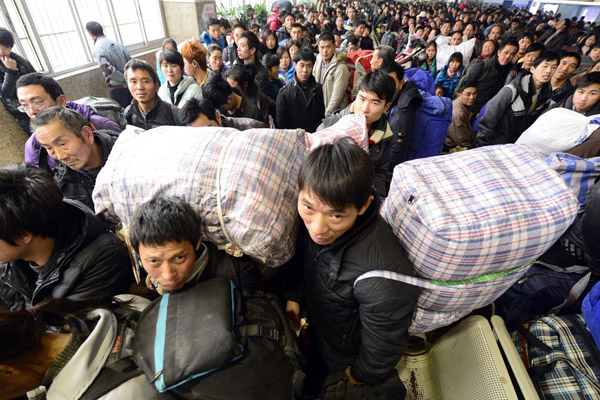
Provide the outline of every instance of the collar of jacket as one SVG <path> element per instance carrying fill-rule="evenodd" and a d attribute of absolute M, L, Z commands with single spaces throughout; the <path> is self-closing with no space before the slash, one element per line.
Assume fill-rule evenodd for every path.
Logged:
<path fill-rule="evenodd" d="M 308 82 L 308 88 L 309 92 L 312 92 L 317 86 L 317 84 L 316 80 L 312 74 L 310 74 Z M 292 84 L 300 88 L 300 86 L 297 80 L 297 77 L 295 73 L 292 79 Z"/>
<path fill-rule="evenodd" d="M 150 109 L 146 115 L 146 119 L 147 121 L 148 117 L 158 112 L 157 110 L 161 107 L 163 103 L 167 104 L 158 96 L 158 92 L 156 92 L 155 97 L 155 102 L 154 106 Z M 133 112 L 139 116 L 141 118 L 142 113 L 139 107 L 139 102 L 135 99 L 133 99 L 132 102 L 133 107 Z"/>
<path fill-rule="evenodd" d="M 527 113 L 531 112 L 530 111 L 533 96 L 536 91 L 531 73 L 528 71 L 521 71 L 517 79 L 513 79 L 513 81 L 509 84 L 515 87 L 525 106 Z M 552 94 L 550 83 L 544 83 L 540 89 L 536 103 L 536 108 L 550 98 Z"/>

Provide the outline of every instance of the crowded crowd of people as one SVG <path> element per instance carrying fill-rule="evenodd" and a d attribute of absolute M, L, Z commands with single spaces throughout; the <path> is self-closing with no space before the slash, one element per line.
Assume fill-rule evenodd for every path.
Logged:
<path fill-rule="evenodd" d="M 356 278 L 377 263 L 409 276 L 412 268 L 393 233 L 378 214 L 382 200 L 387 196 L 394 167 L 408 160 L 415 127 L 415 114 L 427 95 L 452 98 L 451 120 L 440 155 L 486 146 L 513 143 L 540 118 L 559 107 L 587 117 L 600 113 L 600 27 L 582 17 L 569 18 L 550 12 L 477 6 L 466 1 L 446 3 L 320 1 L 313 5 L 276 2 L 266 24 L 246 26 L 241 20 L 207 19 L 200 40 L 189 39 L 179 43 L 168 37 L 156 55 L 156 65 L 130 56 L 125 47 L 105 35 L 102 25 L 92 21 L 85 25 L 116 112 L 110 116 L 67 98 L 57 79 L 35 70 L 27 60 L 11 51 L 15 44 L 12 32 L 0 27 L 0 83 L 3 103 L 29 135 L 24 151 L 25 164 L 0 168 L 0 309 L 0 331 L 15 324 L 9 318 L 37 321 L 37 315 L 53 315 L 9 351 L 0 357 L 0 398 L 14 398 L 39 385 L 48 385 L 60 376 L 59 349 L 77 347 L 72 337 L 53 336 L 51 345 L 42 332 L 66 324 L 59 303 L 44 303 L 49 299 L 85 300 L 133 292 L 153 299 L 219 276 L 231 279 L 237 288 L 254 291 L 274 288 L 286 300 L 283 304 L 293 328 L 299 331 L 303 307 L 308 307 L 310 326 L 316 333 L 310 349 L 305 395 L 335 396 L 332 382 L 347 382 L 347 398 L 404 398 L 405 391 L 394 369 L 406 347 L 408 329 L 418 294 L 414 286 L 374 278 L 353 288 Z M 369 153 L 342 141 L 312 151 L 300 168 L 298 213 L 306 229 L 299 236 L 294 265 L 265 283 L 256 262 L 247 257 L 233 258 L 201 239 L 198 216 L 178 199 L 158 197 L 138 209 L 128 240 L 148 276 L 144 284 L 134 284 L 127 247 L 108 225 L 93 214 L 92 194 L 96 180 L 126 124 L 146 130 L 162 126 L 301 129 L 313 133 L 331 126 L 350 113 L 364 115 L 368 132 Z M 43 345 L 53 349 L 46 368 L 9 387 L 1 377 L 29 351 Z M 564 152 L 584 158 L 600 156 L 599 129 Z M 419 69 L 434 86 L 434 94 L 405 74 L 407 68 Z M 357 50 L 370 61 L 361 77 L 350 59 Z M 96 303 L 72 304 L 71 309 L 89 312 Z"/>

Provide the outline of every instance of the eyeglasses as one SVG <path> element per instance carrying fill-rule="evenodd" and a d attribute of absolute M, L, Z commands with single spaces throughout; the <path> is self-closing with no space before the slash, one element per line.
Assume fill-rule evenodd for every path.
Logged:
<path fill-rule="evenodd" d="M 42 110 L 45 104 L 51 101 L 53 99 L 49 99 L 43 102 L 34 102 L 29 105 L 22 105 L 17 108 L 20 112 L 26 113 L 28 109 L 38 111 Z"/>

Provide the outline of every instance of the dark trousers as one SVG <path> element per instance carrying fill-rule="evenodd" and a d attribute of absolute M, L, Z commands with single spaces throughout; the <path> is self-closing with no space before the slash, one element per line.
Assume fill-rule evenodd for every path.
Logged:
<path fill-rule="evenodd" d="M 133 98 L 128 88 L 120 88 L 116 89 L 110 89 L 110 98 L 116 101 L 124 108 L 125 108 L 130 104 L 133 99 Z"/>

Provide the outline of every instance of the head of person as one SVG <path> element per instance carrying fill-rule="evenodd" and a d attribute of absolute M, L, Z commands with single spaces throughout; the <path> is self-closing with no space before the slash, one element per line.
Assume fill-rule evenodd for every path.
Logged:
<path fill-rule="evenodd" d="M 437 45 L 435 41 L 432 41 L 427 44 L 425 51 L 425 52 L 429 60 L 434 60 L 436 56 L 437 52 Z"/>
<path fill-rule="evenodd" d="M 137 207 L 130 228 L 129 237 L 132 248 L 138 253 L 143 267 L 150 277 L 156 282 L 167 292 L 173 292 L 183 287 L 193 271 L 197 257 L 195 252 L 200 248 L 202 235 L 200 231 L 201 221 L 199 216 L 188 203 L 180 199 L 172 197 L 156 197 Z"/>
<path fill-rule="evenodd" d="M 481 56 L 484 58 L 490 58 L 495 55 L 496 51 L 496 42 L 493 41 L 488 39 L 489 40 L 485 40 L 482 46 Z"/>
<path fill-rule="evenodd" d="M 463 54 L 459 52 L 455 52 L 449 57 L 448 66 L 448 72 L 454 74 L 459 71 L 462 65 L 463 59 Z"/>
<path fill-rule="evenodd" d="M 170 38 L 165 38 L 162 43 L 162 49 L 163 51 L 168 50 L 172 50 L 177 51 L 177 44 L 174 39 Z"/>
<path fill-rule="evenodd" d="M 469 40 L 475 37 L 476 31 L 475 25 L 471 22 L 466 24 L 464 30 L 463 29 L 463 34 L 464 40 Z"/>
<path fill-rule="evenodd" d="M 229 22 L 225 18 L 221 18 L 219 21 L 220 29 L 221 34 L 225 37 L 226 37 L 230 34 L 231 30 L 231 26 Z"/>
<path fill-rule="evenodd" d="M 510 40 L 503 43 L 499 49 L 497 55 L 497 60 L 500 65 L 503 66 L 509 65 L 512 61 L 517 53 L 519 48 L 518 43 L 512 40 Z"/>
<path fill-rule="evenodd" d="M 579 66 L 581 60 L 581 56 L 575 52 L 566 52 L 564 51 L 560 53 L 559 64 L 557 69 L 554 75 L 554 80 L 561 81 L 569 78 Z"/>
<path fill-rule="evenodd" d="M 12 34 L 8 29 L 0 27 L 0 57 L 9 56 L 15 43 L 14 38 Z"/>
<path fill-rule="evenodd" d="M 222 52 L 220 46 L 216 44 L 212 44 L 207 47 L 208 65 L 211 71 L 220 71 L 223 66 L 223 61 Z"/>
<path fill-rule="evenodd" d="M 183 59 L 185 75 L 194 77 L 200 70 L 206 72 L 207 70 L 207 63 L 206 59 L 207 55 L 207 51 L 205 47 L 196 40 L 187 40 L 181 48 L 181 55 Z"/>
<path fill-rule="evenodd" d="M 588 54 L 589 54 L 589 56 L 594 62 L 598 62 L 596 61 L 600 60 L 600 43 L 595 43 L 597 44 L 594 44 Z"/>
<path fill-rule="evenodd" d="M 353 227 L 359 217 L 365 213 L 374 199 L 372 192 L 374 180 L 374 168 L 369 154 L 349 140 L 339 140 L 333 143 L 320 146 L 310 152 L 303 162 L 301 166 L 298 178 L 299 193 L 298 202 L 298 212 L 312 240 L 319 245 L 331 245 Z"/>
<path fill-rule="evenodd" d="M 295 53 L 293 58 L 296 71 L 296 78 L 299 83 L 303 84 L 307 83 L 312 75 L 312 69 L 316 60 L 315 54 L 309 49 L 305 48 L 301 48 Z"/>
<path fill-rule="evenodd" d="M 374 52 L 370 63 L 372 70 L 379 70 L 385 66 L 395 62 L 395 50 L 391 47 L 386 45 L 382 45 L 377 48 Z"/>
<path fill-rule="evenodd" d="M 436 85 L 435 88 L 435 95 L 439 97 L 444 97 L 444 88 L 440 85 Z"/>
<path fill-rule="evenodd" d="M 333 35 L 334 37 L 334 41 L 336 49 L 342 48 L 341 47 L 342 41 L 342 37 L 338 33 L 334 33 Z"/>
<path fill-rule="evenodd" d="M 86 23 L 85 27 L 90 37 L 94 40 L 98 37 L 104 35 L 103 28 L 101 24 L 95 21 L 91 21 Z"/>
<path fill-rule="evenodd" d="M 286 15 L 284 21 L 284 25 L 287 31 L 290 32 L 291 32 L 292 26 L 295 22 L 295 17 L 292 13 Z"/>
<path fill-rule="evenodd" d="M 291 40 L 294 40 L 300 42 L 302 41 L 302 25 L 299 23 L 294 23 L 293 25 L 292 23 L 291 33 L 290 31 Z"/>
<path fill-rule="evenodd" d="M 385 73 L 392 77 L 395 83 L 395 87 L 394 94 L 396 94 L 400 92 L 404 84 L 404 68 L 399 64 L 394 62 L 394 63 L 387 64 L 380 70 Z"/>
<path fill-rule="evenodd" d="M 332 33 L 322 33 L 319 37 L 317 42 L 319 53 L 326 64 L 332 59 L 335 54 L 336 47 L 335 45 L 335 41 L 334 37 Z"/>
<path fill-rule="evenodd" d="M 293 60 L 295 55 L 298 50 L 302 47 L 300 42 L 296 41 L 290 41 L 287 46 L 288 49 L 290 54 L 291 59 Z"/>
<path fill-rule="evenodd" d="M 278 57 L 274 54 L 268 53 L 263 56 L 262 63 L 266 69 L 269 75 L 269 80 L 278 79 L 280 71 L 279 65 L 280 61 Z"/>
<path fill-rule="evenodd" d="M 159 58 L 159 62 L 162 72 L 170 86 L 177 86 L 182 79 L 183 78 L 184 62 L 182 55 L 179 52 L 171 50 L 166 50 L 161 53 Z"/>
<path fill-rule="evenodd" d="M 0 264 L 28 258 L 29 253 L 33 250 L 31 244 L 33 237 L 50 238 L 56 238 L 63 219 L 65 209 L 62 192 L 49 173 L 44 170 L 23 163 L 0 167 L 0 217 L 2 221 L 0 225 Z"/>
<path fill-rule="evenodd" d="M 278 45 L 276 34 L 272 30 L 268 29 L 262 33 L 261 38 L 262 42 L 267 49 L 270 50 L 276 49 Z"/>
<path fill-rule="evenodd" d="M 254 79 L 252 68 L 250 65 L 243 65 L 238 64 L 231 66 L 227 72 L 226 79 L 229 84 L 232 88 L 236 88 L 240 90 L 244 93 L 246 93 L 250 84 Z"/>
<path fill-rule="evenodd" d="M 524 32 L 519 40 L 518 45 L 519 43 L 519 54 L 523 54 L 532 43 L 534 43 L 534 39 L 532 34 L 528 32 Z"/>
<path fill-rule="evenodd" d="M 100 149 L 95 143 L 92 129 L 82 115 L 75 111 L 65 107 L 56 106 L 41 110 L 31 121 L 31 129 L 39 142 L 46 150 L 51 157 L 75 170 L 98 168 L 102 162 Z"/>
<path fill-rule="evenodd" d="M 576 111 L 583 114 L 588 111 L 597 104 L 600 99 L 600 72 L 590 72 L 578 80 L 575 87 L 575 91 L 573 95 L 573 105 Z"/>
<path fill-rule="evenodd" d="M 125 76 L 129 90 L 133 98 L 139 103 L 147 105 L 153 105 L 155 101 L 156 95 L 160 85 L 160 82 L 156 71 L 151 64 L 144 60 L 136 59 L 131 59 L 126 64 L 124 68 Z"/>
<path fill-rule="evenodd" d="M 523 57 L 523 61 L 522 68 L 527 70 L 533 65 L 533 61 L 545 50 L 544 46 L 541 43 L 537 42 L 532 44 L 527 48 L 525 53 Z"/>
<path fill-rule="evenodd" d="M 457 19 L 453 27 L 453 31 L 461 31 L 461 33 L 464 29 L 464 23 L 463 21 L 459 19 L 458 21 Z"/>
<path fill-rule="evenodd" d="M 441 34 L 443 36 L 449 36 L 450 33 L 452 28 L 452 22 L 447 20 L 442 24 L 440 28 Z"/>
<path fill-rule="evenodd" d="M 208 18 L 206 23 L 207 27 L 207 31 L 212 39 L 219 43 L 221 36 L 220 23 L 218 19 L 216 18 Z"/>
<path fill-rule="evenodd" d="M 221 116 L 209 100 L 205 99 L 192 98 L 184 104 L 179 110 L 179 118 L 187 127 L 202 127 L 209 126 L 216 127 L 221 126 Z"/>
<path fill-rule="evenodd" d="M 258 36 L 260 32 L 260 25 L 256 24 L 257 23 L 252 23 L 249 30 L 255 34 L 258 38 Z"/>
<path fill-rule="evenodd" d="M 358 50 L 359 39 L 356 37 L 351 37 L 347 39 L 347 52 L 350 53 L 351 53 Z"/>
<path fill-rule="evenodd" d="M 597 41 L 596 35 L 593 33 L 586 36 L 583 41 L 583 45 L 589 48 L 591 48 Z"/>
<path fill-rule="evenodd" d="M 495 41 L 499 41 L 497 40 L 502 36 L 503 32 L 503 29 L 501 25 L 497 24 L 498 25 L 493 26 L 489 32 L 488 35 L 488 39 Z"/>
<path fill-rule="evenodd" d="M 565 18 L 557 23 L 555 26 L 556 32 L 560 32 L 559 33 L 565 30 L 565 29 L 569 29 L 571 25 L 571 21 L 567 18 Z"/>
<path fill-rule="evenodd" d="M 457 87 L 455 91 L 455 95 L 459 102 L 467 107 L 471 107 L 474 103 L 477 97 L 477 83 L 473 81 L 468 81 L 461 83 L 460 87 Z"/>
<path fill-rule="evenodd" d="M 347 10 L 346 15 L 347 13 L 348 18 L 350 21 L 354 21 L 356 17 L 357 13 L 356 9 L 353 7 L 349 7 Z"/>
<path fill-rule="evenodd" d="M 461 44 L 463 40 L 463 33 L 460 31 L 455 31 L 450 33 L 450 40 L 449 44 L 452 46 L 457 46 Z"/>
<path fill-rule="evenodd" d="M 549 82 L 553 75 L 557 69 L 559 62 L 559 56 L 556 52 L 550 51 L 545 51 L 539 56 L 534 60 L 530 70 L 536 88 L 540 87 L 545 83 Z"/>
<path fill-rule="evenodd" d="M 338 30 L 342 30 L 345 22 L 344 18 L 342 14 L 340 14 L 336 17 L 335 21 L 336 27 Z"/>
<path fill-rule="evenodd" d="M 434 41 L 436 37 L 440 34 L 440 30 L 436 28 L 432 28 L 428 37 L 427 36 L 427 41 L 430 42 Z"/>
<path fill-rule="evenodd" d="M 43 109 L 56 106 L 65 107 L 67 100 L 62 88 L 55 79 L 43 73 L 35 72 L 20 76 L 16 83 L 17 95 L 20 104 L 19 111 L 24 112 L 31 118 Z"/>
<path fill-rule="evenodd" d="M 204 99 L 210 101 L 214 108 L 223 111 L 227 111 L 234 110 L 235 106 L 234 102 L 235 94 L 231 86 L 223 79 L 219 78 L 206 83 L 205 84 L 202 89 Z"/>
<path fill-rule="evenodd" d="M 239 38 L 241 34 L 247 30 L 245 26 L 241 23 L 236 24 L 238 25 L 234 25 L 233 31 L 233 35 L 234 41 L 236 45 L 239 45 Z"/>
<path fill-rule="evenodd" d="M 396 83 L 392 77 L 387 73 L 382 71 L 374 71 L 366 74 L 359 87 L 358 93 L 353 105 L 353 113 L 364 115 L 366 118 L 367 126 L 370 127 L 380 119 L 383 114 L 389 110 L 395 91 Z"/>
<path fill-rule="evenodd" d="M 258 37 L 254 33 L 250 31 L 246 31 L 241 33 L 238 39 L 238 57 L 245 62 L 254 62 L 256 55 L 259 50 L 260 44 Z"/>
<path fill-rule="evenodd" d="M 284 47 L 279 47 L 276 54 L 280 61 L 280 70 L 287 72 L 291 65 L 291 57 L 288 49 Z"/>

